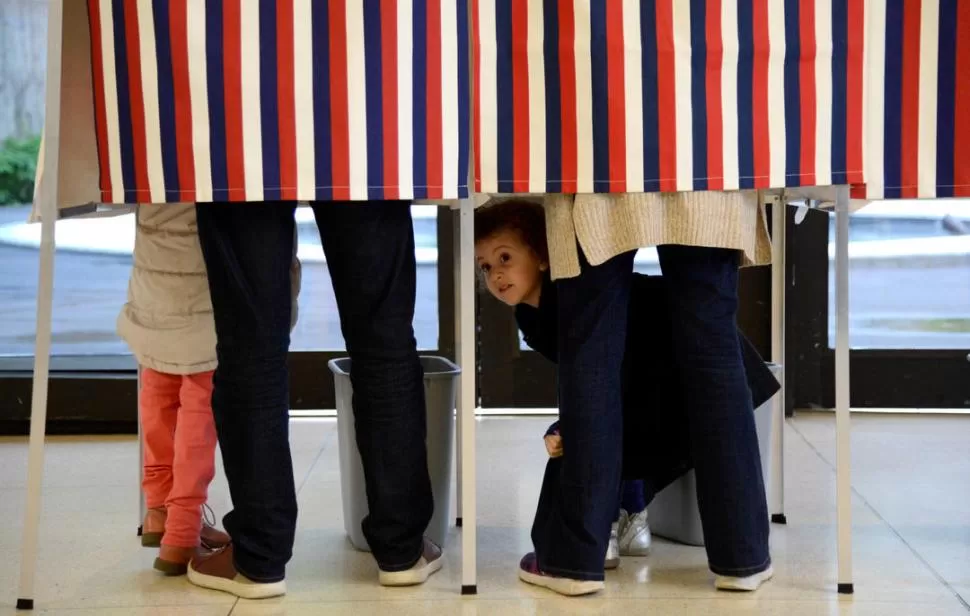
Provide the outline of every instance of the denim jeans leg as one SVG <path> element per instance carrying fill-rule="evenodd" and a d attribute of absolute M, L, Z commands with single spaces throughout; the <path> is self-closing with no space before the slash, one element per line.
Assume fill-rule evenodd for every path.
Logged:
<path fill-rule="evenodd" d="M 426 445 L 426 415 L 422 368 L 418 356 L 413 326 L 416 291 L 415 245 L 409 202 L 319 203 L 313 205 L 335 293 L 341 325 L 351 363 L 350 377 L 353 385 L 356 435 L 365 477 L 369 514 L 361 526 L 379 566 L 387 572 L 409 569 L 421 556 L 425 531 L 433 513 L 434 506 L 428 469 Z"/>
<path fill-rule="evenodd" d="M 710 568 L 716 573 L 740 577 L 763 571 L 770 565 L 767 506 L 750 390 L 747 381 L 736 324 L 738 271 L 737 251 L 711 248 L 665 245 L 658 248 L 661 268 L 666 279 L 671 313 L 675 355 L 685 391 L 692 454 L 696 473 L 698 502 Z"/>
<path fill-rule="evenodd" d="M 233 541 L 237 570 L 255 581 L 270 582 L 282 580 L 293 548 L 297 511 L 288 429 L 289 394 L 287 361 L 291 308 L 290 271 L 294 237 L 293 203 L 213 203 L 197 205 L 199 237 L 207 269 L 217 337 L 218 366 L 215 372 L 212 405 L 222 455 L 234 510 L 225 516 L 224 524 Z"/>
<path fill-rule="evenodd" d="M 561 459 L 558 500 L 548 505 L 546 522 L 533 535 L 539 565 L 543 571 L 575 579 L 602 580 L 604 576 L 604 560 L 618 501 L 622 459 L 622 409 L 621 376 L 633 258 L 633 253 L 626 253 L 595 267 L 583 261 L 580 277 L 557 281 L 559 300 L 559 361 L 558 368 L 561 433 L 564 453 Z"/>

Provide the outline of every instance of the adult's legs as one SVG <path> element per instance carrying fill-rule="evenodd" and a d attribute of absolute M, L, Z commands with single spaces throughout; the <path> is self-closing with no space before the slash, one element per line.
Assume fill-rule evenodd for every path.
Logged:
<path fill-rule="evenodd" d="M 297 509 L 288 434 L 289 391 L 287 362 L 291 313 L 290 268 L 293 256 L 295 203 L 261 203 L 218 203 L 197 205 L 199 236 L 207 269 L 216 328 L 218 366 L 214 375 L 213 412 L 234 510 L 225 516 L 224 525 L 232 538 L 236 570 L 256 582 L 277 582 L 285 578 L 285 566 L 292 555 Z"/>
<path fill-rule="evenodd" d="M 365 477 L 369 514 L 361 526 L 381 570 L 391 572 L 408 570 L 421 558 L 424 534 L 434 509 L 426 453 L 426 416 L 422 369 L 417 352 L 413 326 L 416 286 L 416 271 L 413 230 L 409 201 L 356 203 L 321 203 L 313 205 L 336 297 L 342 329 L 351 363 L 351 378 L 353 386 L 356 435 Z"/>
<path fill-rule="evenodd" d="M 558 366 L 561 433 L 564 453 L 561 464 L 558 499 L 549 505 L 546 522 L 532 531 L 539 567 L 543 572 L 579 580 L 602 581 L 604 560 L 616 512 L 622 461 L 622 432 L 623 428 L 621 378 L 633 257 L 632 252 L 614 258 L 599 266 L 591 266 L 583 260 L 580 277 L 557 281 L 559 300 L 559 362 Z"/>
<path fill-rule="evenodd" d="M 686 398 L 691 447 L 697 482 L 698 501 L 710 567 L 716 574 L 738 577 L 753 575 L 769 568 L 768 514 L 750 391 L 745 373 L 736 323 L 738 271 L 738 254 L 734 251 L 710 248 L 665 245 L 658 248 L 661 268 L 667 284 L 675 356 Z"/>

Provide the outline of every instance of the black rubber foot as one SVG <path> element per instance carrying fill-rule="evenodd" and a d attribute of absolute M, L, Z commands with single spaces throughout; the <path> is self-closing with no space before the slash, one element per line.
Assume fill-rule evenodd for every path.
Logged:
<path fill-rule="evenodd" d="M 463 521 L 462 517 L 457 517 L 456 520 L 456 526 L 458 527 L 462 527 L 463 525 Z"/>
<path fill-rule="evenodd" d="M 838 594 L 854 594 L 854 585 L 851 583 L 838 583 Z"/>
<path fill-rule="evenodd" d="M 17 599 L 16 610 L 33 610 L 34 604 L 33 599 Z"/>
<path fill-rule="evenodd" d="M 140 525 L 137 530 L 137 536 L 140 537 L 143 535 L 143 526 Z"/>
<path fill-rule="evenodd" d="M 787 519 L 785 513 L 780 513 L 776 514 L 771 514 L 771 522 L 775 524 L 787 525 Z"/>
<path fill-rule="evenodd" d="M 461 591 L 461 595 L 477 595 L 477 585 L 463 585 Z"/>

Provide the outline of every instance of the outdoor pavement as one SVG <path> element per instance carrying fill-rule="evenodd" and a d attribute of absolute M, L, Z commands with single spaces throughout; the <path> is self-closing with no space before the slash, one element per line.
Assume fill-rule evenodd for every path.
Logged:
<path fill-rule="evenodd" d="M 853 346 L 876 348 L 970 348 L 970 236 L 939 237 L 852 243 L 850 303 Z M 126 353 L 126 347 L 115 335 L 115 319 L 125 299 L 133 237 L 132 216 L 110 219 L 61 221 L 58 225 L 58 250 L 56 263 L 53 323 L 54 355 Z M 0 355 L 32 356 L 35 325 L 39 225 L 21 225 L 28 213 L 24 207 L 0 208 Z M 343 349 L 343 344 L 329 274 L 309 219 L 301 225 L 300 255 L 304 263 L 300 319 L 293 336 L 293 350 Z M 418 233 L 418 285 L 415 330 L 420 348 L 437 348 L 437 250 L 433 247 L 434 219 L 415 220 Z M 638 261 L 639 270 L 657 271 L 653 251 L 643 251 Z M 299 210 L 300 219 L 308 217 L 309 210 Z"/>

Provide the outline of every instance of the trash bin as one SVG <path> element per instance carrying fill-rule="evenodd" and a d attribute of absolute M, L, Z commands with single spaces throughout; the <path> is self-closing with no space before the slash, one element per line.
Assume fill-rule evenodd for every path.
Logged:
<path fill-rule="evenodd" d="M 655 496 L 648 509 L 648 516 L 651 533 L 656 536 L 691 545 L 700 546 L 704 545 L 703 533 L 697 501 L 695 472 L 691 470 Z M 770 485 L 772 427 L 778 410 L 777 405 L 782 403 L 780 395 L 776 394 L 754 411 L 764 481 L 766 488 Z M 782 367 L 769 362 L 768 366 L 776 378 L 781 379 Z"/>
<path fill-rule="evenodd" d="M 434 513 L 426 532 L 428 537 L 440 546 L 444 546 L 450 522 L 452 464 L 455 434 L 454 419 L 457 384 L 461 369 L 449 360 L 439 357 L 420 357 L 424 378 L 427 420 L 427 455 L 434 502 Z M 352 361 L 348 358 L 330 360 L 329 367 L 334 376 L 336 398 L 341 489 L 345 530 L 353 546 L 359 550 L 370 551 L 362 530 L 361 523 L 368 513 L 364 475 L 356 440 L 353 407 L 353 392 L 350 375 Z"/>

